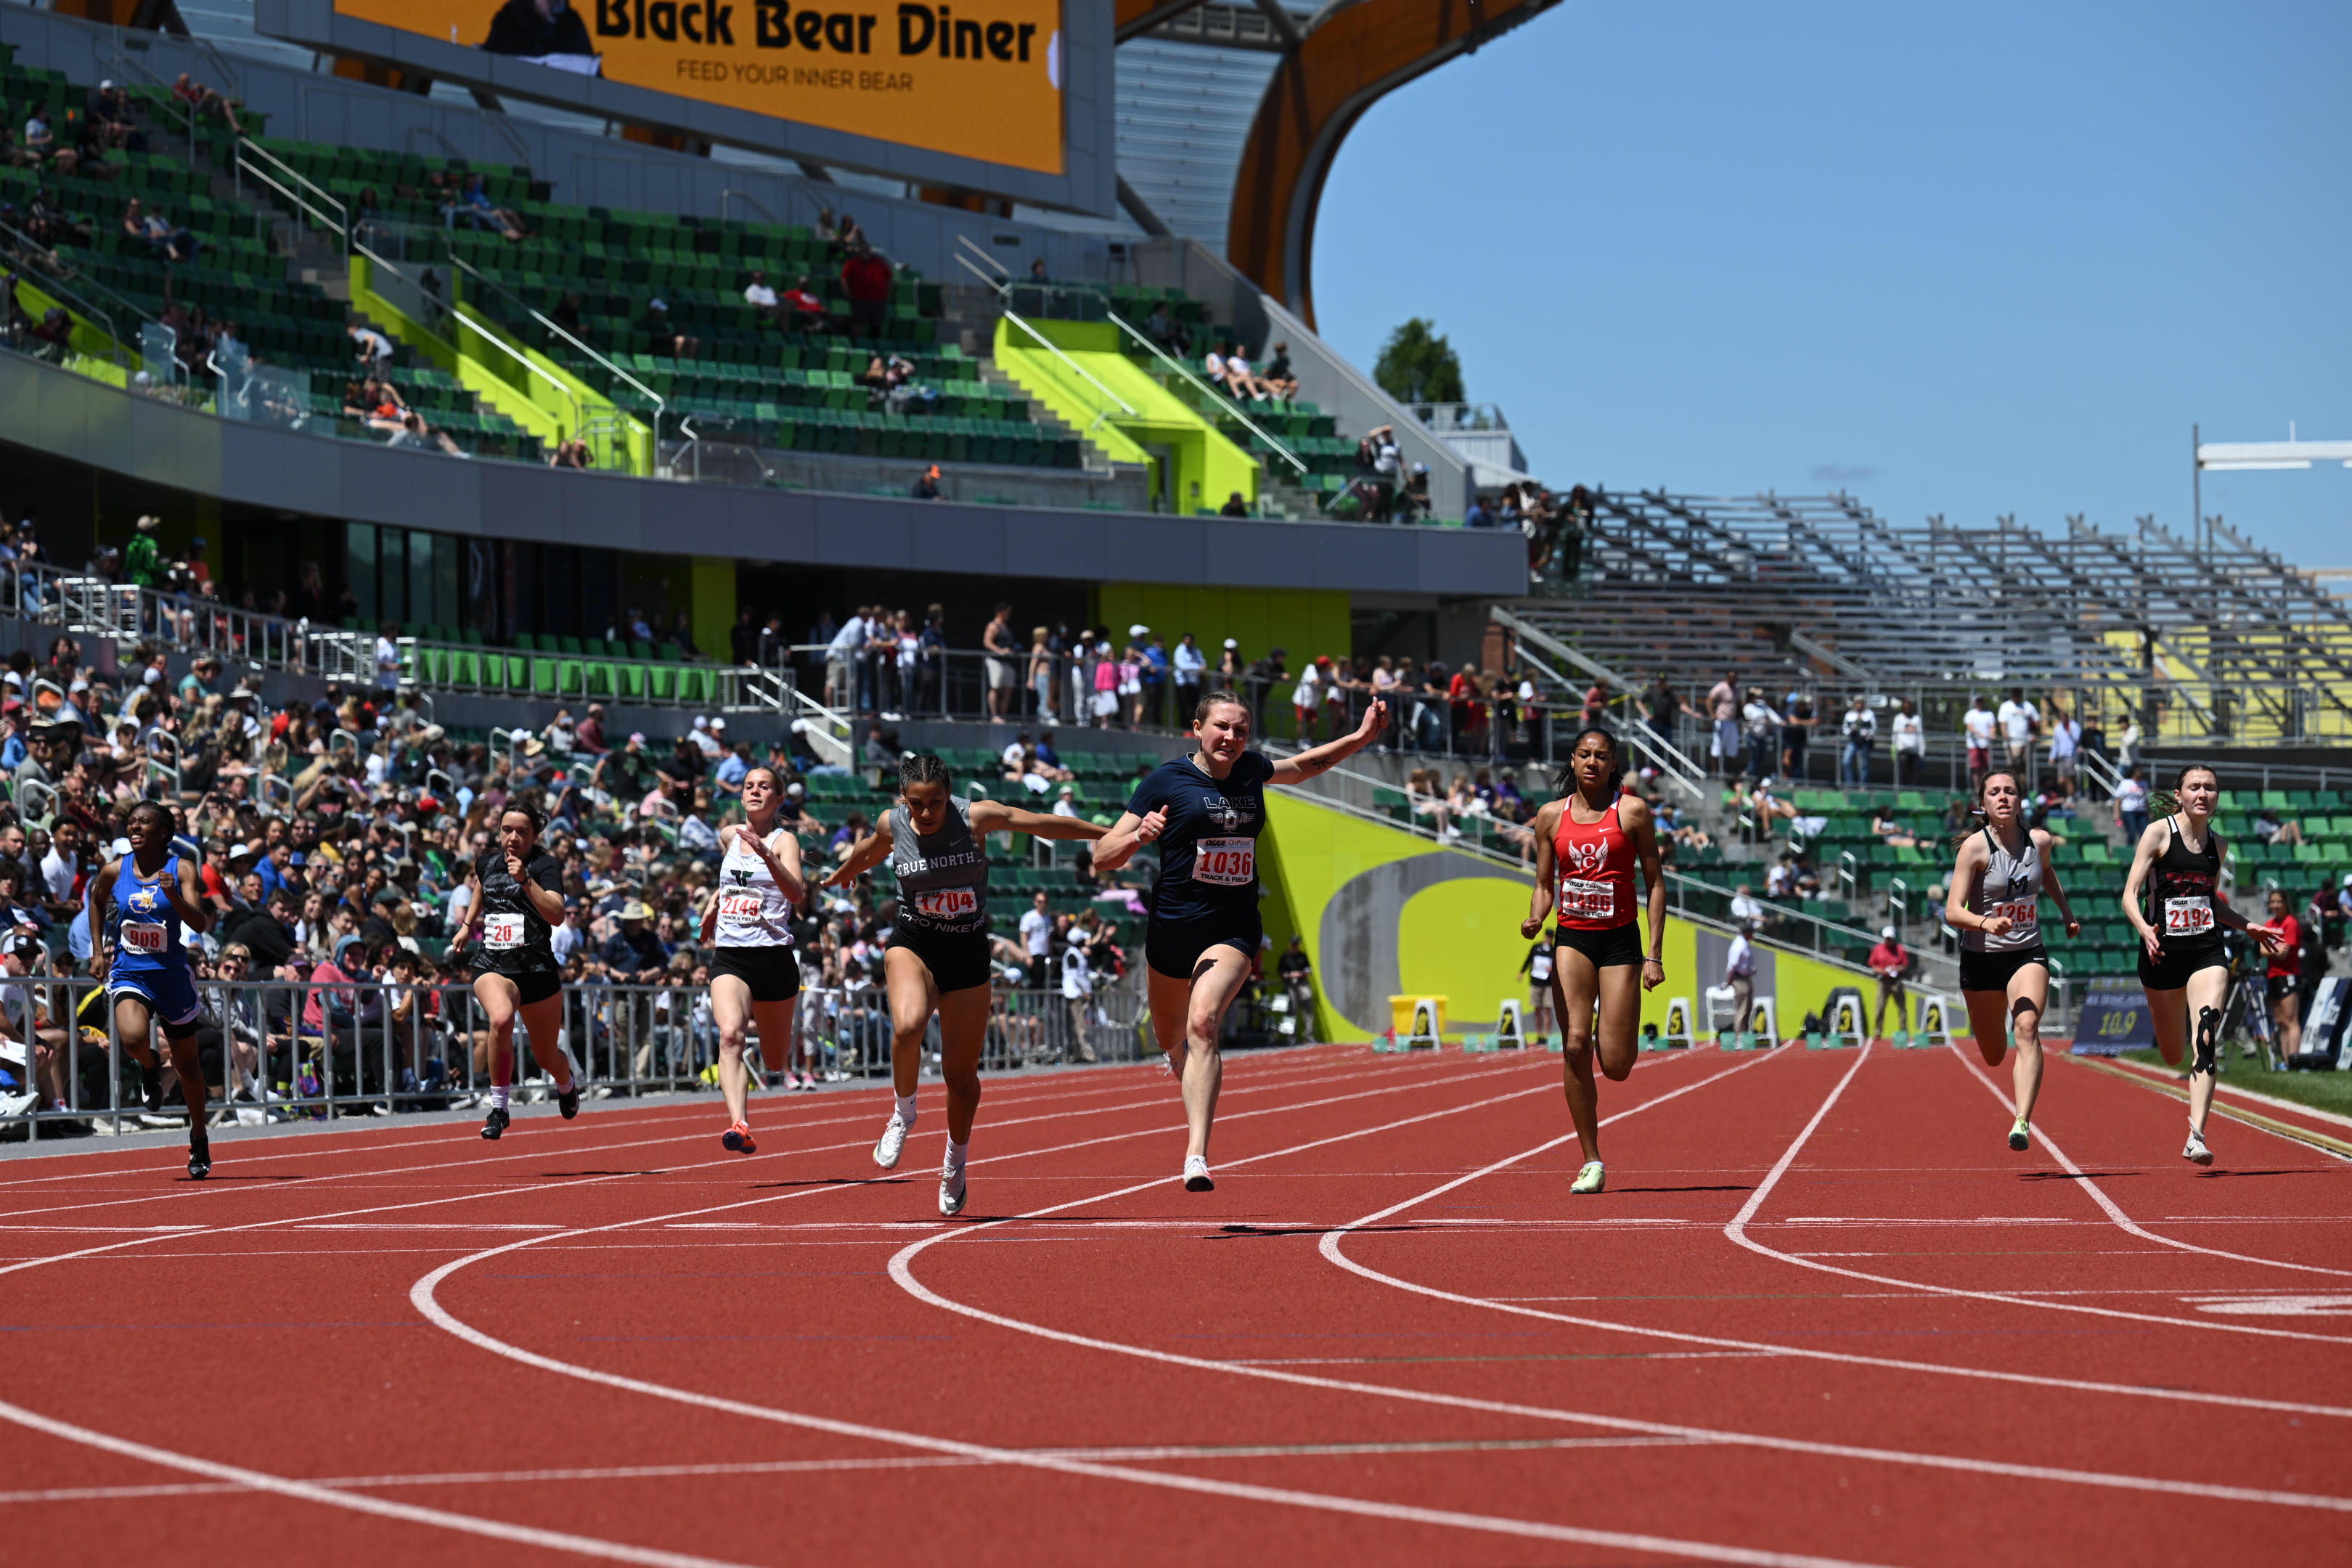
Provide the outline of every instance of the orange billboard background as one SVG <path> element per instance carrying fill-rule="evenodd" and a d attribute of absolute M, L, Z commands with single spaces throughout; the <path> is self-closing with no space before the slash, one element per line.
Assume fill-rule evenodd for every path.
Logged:
<path fill-rule="evenodd" d="M 1055 174 L 1065 172 L 1061 0 L 950 0 L 941 4 L 871 0 L 838 10 L 775 0 L 582 0 L 574 6 L 597 52 L 603 79 L 866 137 Z M 497 0 L 334 0 L 336 15 L 470 47 L 481 45 L 499 7 Z"/>

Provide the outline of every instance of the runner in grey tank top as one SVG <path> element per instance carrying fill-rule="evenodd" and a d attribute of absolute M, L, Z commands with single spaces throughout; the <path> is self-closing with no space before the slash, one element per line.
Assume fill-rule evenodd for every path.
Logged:
<path fill-rule="evenodd" d="M 2007 1139 L 2010 1148 L 2021 1152 L 2031 1147 L 2031 1119 L 2042 1081 L 2043 1062 L 2038 1027 L 2046 1010 L 2050 971 L 2038 919 L 2039 900 L 2045 892 L 2056 901 L 2070 936 L 2080 931 L 2050 859 L 2052 834 L 2025 825 L 2020 784 L 2012 773 L 2003 769 L 1988 773 L 1979 784 L 1977 805 L 1985 827 L 1961 839 L 1945 907 L 1945 921 L 1958 933 L 1960 946 L 1959 982 L 1975 1042 L 1987 1066 L 2000 1066 L 2014 1036 L 2015 1121 Z"/>
<path fill-rule="evenodd" d="M 974 837 L 971 823 L 972 804 L 961 796 L 950 795 L 940 829 L 928 837 L 919 835 L 903 803 L 890 809 L 887 824 L 892 841 L 890 862 L 898 889 L 898 924 L 926 934 L 956 934 L 986 931 L 988 866 L 984 847 Z"/>
<path fill-rule="evenodd" d="M 1980 916 L 2006 916 L 2011 922 L 2007 929 L 1997 932 L 1983 927 L 1965 929 L 1959 934 L 1960 947 L 1971 952 L 2001 953 L 2042 951 L 2044 945 L 2038 921 L 2038 906 L 2042 886 L 2043 851 L 2032 834 L 2027 833 L 2021 853 L 2011 852 L 1987 826 L 1981 834 L 1989 858 L 1968 900 L 1968 910 Z"/>
<path fill-rule="evenodd" d="M 992 1002 L 985 842 L 991 832 L 1017 832 L 1055 839 L 1099 840 L 1108 829 L 1077 817 L 1042 815 L 991 800 L 970 801 L 953 793 L 947 767 L 935 754 L 908 755 L 899 764 L 900 799 L 826 880 L 826 887 L 849 889 L 866 872 L 889 860 L 897 880 L 898 905 L 884 961 L 893 1026 L 891 1068 L 898 1104 L 874 1152 L 882 1169 L 895 1168 L 916 1118 L 916 1100 L 928 1025 L 935 1011 L 940 1021 L 940 1063 L 947 1096 L 948 1146 L 939 1190 L 940 1212 L 951 1217 L 967 1201 L 966 1156 L 981 1091 L 979 1064 Z"/>

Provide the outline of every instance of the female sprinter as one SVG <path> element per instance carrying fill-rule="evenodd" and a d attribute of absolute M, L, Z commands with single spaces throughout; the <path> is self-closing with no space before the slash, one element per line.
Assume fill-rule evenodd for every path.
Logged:
<path fill-rule="evenodd" d="M 152 1036 L 158 1018 L 190 1117 L 189 1175 L 200 1181 L 209 1174 L 207 1089 L 196 1044 L 199 1003 L 181 927 L 204 933 L 213 922 L 210 907 L 200 892 L 197 865 L 171 850 L 177 823 L 169 806 L 142 800 L 131 807 L 125 828 L 132 852 L 106 864 L 89 882 L 89 926 L 95 947 L 104 947 L 110 902 L 121 907 L 121 916 L 105 975 L 120 1040 L 147 1075 L 161 1068 Z"/>
<path fill-rule="evenodd" d="M 761 765 L 746 773 L 740 792 L 748 824 L 729 824 L 719 834 L 724 851 L 719 873 L 719 887 L 702 921 L 701 941 L 707 948 L 717 939 L 710 986 L 712 1009 L 719 1032 L 719 1078 L 731 1123 L 721 1139 L 725 1148 L 750 1155 L 757 1150 L 748 1121 L 748 1074 L 743 1058 L 748 1026 L 756 1021 L 763 1049 L 790 1068 L 796 1002 L 802 982 L 790 924 L 793 908 L 805 897 L 797 837 L 778 822 L 782 790 L 772 769 Z"/>
<path fill-rule="evenodd" d="M 1976 1045 L 1990 1068 L 2000 1065 L 2013 1031 L 2016 1054 L 2012 1073 L 2016 1117 L 2007 1140 L 2011 1149 L 2023 1152 L 2031 1144 L 2031 1121 L 2044 1068 L 2038 1026 L 2046 1009 L 2051 972 L 2038 919 L 2039 900 L 2045 889 L 2055 901 L 2071 938 L 2080 930 L 2050 858 L 2052 834 L 2025 826 L 2018 780 L 2006 769 L 1988 773 L 1979 781 L 1977 812 L 1982 826 L 1961 836 L 1945 910 L 1946 922 L 1960 934 L 1959 982 Z"/>
<path fill-rule="evenodd" d="M 467 920 L 453 945 L 462 949 L 478 929 L 483 944 L 472 989 L 488 1022 L 492 1105 L 480 1135 L 496 1142 L 509 1126 L 514 1026 L 519 1013 L 539 1065 L 558 1080 L 561 1113 L 568 1121 L 578 1114 L 581 1085 L 561 1044 L 561 970 L 551 952 L 551 926 L 563 918 L 561 865 L 537 844 L 541 820 L 534 808 L 509 804 L 499 817 L 496 845 L 480 856 L 470 874 Z"/>
<path fill-rule="evenodd" d="M 1584 1160 L 1570 1192 L 1596 1194 L 1605 1188 L 1605 1167 L 1600 1156 L 1594 1059 L 1611 1080 L 1624 1081 L 1637 1061 L 1640 989 L 1654 989 L 1665 979 L 1663 957 L 1666 894 L 1653 817 L 1646 802 L 1621 792 L 1623 760 L 1610 731 L 1595 727 L 1580 731 L 1553 786 L 1559 797 L 1540 807 L 1532 828 L 1536 844 L 1536 884 L 1521 935 L 1532 941 L 1558 905 L 1552 984 L 1565 1050 L 1562 1084 Z M 1637 860 L 1646 889 L 1647 953 L 1637 923 L 1633 875 Z"/>
<path fill-rule="evenodd" d="M 1219 689 L 1201 699 L 1192 726 L 1196 751 L 1162 765 L 1141 783 L 1118 821 L 1094 849 L 1097 872 L 1116 871 L 1145 843 L 1161 843 L 1160 868 L 1146 941 L 1150 1013 L 1155 1036 L 1181 1085 L 1190 1131 L 1181 1182 L 1188 1192 L 1213 1191 L 1206 1156 L 1221 1079 L 1219 1039 L 1223 1015 L 1250 973 L 1262 940 L 1254 848 L 1265 819 L 1262 788 L 1317 775 L 1371 742 L 1386 725 L 1387 704 L 1376 699 L 1353 733 L 1277 761 L 1248 749 L 1250 710 L 1235 692 Z"/>
<path fill-rule="evenodd" d="M 947 1092 L 948 1141 L 939 1192 L 939 1212 L 951 1217 L 965 1207 L 967 1154 L 981 1092 L 979 1064 L 992 998 L 984 839 L 990 832 L 1007 831 L 1060 839 L 1099 839 L 1107 830 L 1083 819 L 1035 814 L 991 800 L 971 801 L 950 794 L 948 769 L 938 756 L 925 752 L 902 760 L 900 800 L 824 882 L 843 889 L 886 858 L 892 860 L 899 903 L 884 961 L 893 1022 L 892 1068 L 898 1104 L 873 1152 L 882 1169 L 895 1169 L 915 1117 L 925 1028 L 934 1011 L 940 1017 L 942 1074 Z"/>
<path fill-rule="evenodd" d="M 2140 837 L 2121 900 L 2124 913 L 2139 933 L 2144 947 L 2137 972 L 2150 1006 L 2159 1052 L 2175 1068 L 2182 1062 L 2193 1008 L 2195 1016 L 2189 1136 L 2182 1157 L 2200 1166 L 2213 1163 L 2203 1133 L 2217 1082 L 2217 1046 L 2230 971 L 2220 927 L 2226 925 L 2243 931 L 2269 955 L 2284 948 L 2277 931 L 2250 923 L 2218 894 L 2225 846 L 2210 826 L 2221 791 L 2215 772 L 2200 763 L 2182 768 L 2170 793 L 2152 803 L 2162 815 Z"/>

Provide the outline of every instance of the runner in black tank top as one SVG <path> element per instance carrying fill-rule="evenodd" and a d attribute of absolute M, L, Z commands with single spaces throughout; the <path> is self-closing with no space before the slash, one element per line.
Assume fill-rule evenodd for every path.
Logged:
<path fill-rule="evenodd" d="M 1978 783 L 1978 810 L 1983 823 L 1962 837 L 1948 896 L 1945 921 L 1960 934 L 1960 985 L 1976 1045 L 1989 1068 L 2002 1063 L 2013 1035 L 2017 1057 L 2012 1070 L 2015 1118 L 2007 1140 L 2011 1149 L 2022 1152 L 2031 1146 L 2031 1121 L 2042 1079 L 2043 1062 L 2039 1026 L 2047 1008 L 2050 966 L 2039 923 L 2040 900 L 2045 891 L 2055 900 L 2070 937 L 2080 931 L 2052 862 L 2052 834 L 2025 826 L 2019 781 L 2008 769 L 1987 773 Z"/>
<path fill-rule="evenodd" d="M 2170 810 L 2151 824 L 2140 837 L 2122 896 L 2122 909 L 2142 940 L 2139 976 L 2151 1008 L 2158 1048 L 2167 1062 L 2178 1068 L 2189 1054 L 2194 1016 L 2189 1138 L 2182 1157 L 2202 1166 L 2213 1162 L 2203 1135 L 2219 1074 L 2216 1050 L 2230 973 L 2221 927 L 2233 927 L 2247 932 L 2268 953 L 2283 950 L 2284 938 L 2266 926 L 2253 925 L 2230 906 L 2219 885 L 2227 848 L 2210 826 L 2221 792 L 2215 771 L 2200 763 L 2182 768 L 2171 793 Z"/>
<path fill-rule="evenodd" d="M 551 925 L 563 918 L 561 865 L 539 847 L 540 816 L 530 807 L 509 805 L 499 818 L 496 847 L 480 857 L 470 874 L 467 920 L 451 945 L 461 950 L 478 931 L 483 936 L 472 989 L 488 1022 L 492 1104 L 480 1136 L 496 1142 L 509 1125 L 513 1032 L 518 1015 L 523 1022 L 534 1058 L 558 1083 L 561 1112 L 567 1121 L 579 1113 L 581 1084 L 561 1040 L 561 970 L 551 952 Z"/>
<path fill-rule="evenodd" d="M 936 754 L 909 755 L 900 763 L 900 801 L 826 880 L 824 886 L 844 889 L 887 858 L 895 862 L 899 903 L 884 963 L 893 1021 L 892 1071 L 897 1104 L 874 1152 L 883 1169 L 895 1168 L 914 1123 L 924 1035 L 933 1012 L 940 1017 L 942 1074 L 947 1092 L 948 1141 L 938 1198 L 941 1215 L 960 1214 L 967 1197 L 966 1161 L 981 1089 L 979 1065 L 992 1001 L 986 895 L 985 838 L 992 832 L 1019 832 L 1053 839 L 1100 839 L 1108 830 L 1085 819 L 1038 814 L 992 800 L 964 801 L 951 795 L 948 769 Z"/>
<path fill-rule="evenodd" d="M 1214 1190 L 1205 1159 L 1222 1075 L 1219 1039 L 1223 1017 L 1250 974 L 1260 936 L 1256 905 L 1255 840 L 1264 825 L 1260 787 L 1313 777 L 1372 742 L 1388 721 L 1386 700 L 1375 699 L 1356 732 L 1277 760 L 1249 750 L 1250 709 L 1235 692 L 1219 689 L 1200 700 L 1192 726 L 1197 750 L 1155 772 L 1145 781 L 1094 855 L 1097 872 L 1116 871 L 1143 845 L 1167 837 L 1147 942 L 1148 1005 L 1155 1037 L 1179 1080 L 1188 1121 L 1188 1146 L 1181 1180 L 1188 1192 Z M 1227 787 L 1244 799 L 1226 799 Z"/>

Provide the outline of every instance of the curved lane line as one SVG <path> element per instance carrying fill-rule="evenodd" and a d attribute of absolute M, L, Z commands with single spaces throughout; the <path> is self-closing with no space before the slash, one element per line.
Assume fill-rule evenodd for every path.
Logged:
<path fill-rule="evenodd" d="M 2202 1246 L 2149 1231 L 2129 1217 L 2060 1146 L 2038 1127 L 2034 1130 L 2043 1145 L 2116 1226 L 2137 1237 L 2177 1249 L 2258 1266 L 2352 1279 L 2352 1270 L 2277 1260 Z M 1981 1066 L 1951 1044 L 1953 1053 L 2004 1107 L 2012 1104 Z M 2211 1223 L 2227 1223 L 2225 1217 Z"/>
<path fill-rule="evenodd" d="M 944 1310 L 1042 1339 L 1166 1364 L 1309 1387 L 1545 1420 L 1564 1421 L 1622 1431 L 1816 1456 L 2117 1489 L 2352 1513 L 2352 1498 L 2238 1487 L 1864 1447 L 1679 1425 L 1452 1394 L 1400 1385 L 1360 1382 L 1205 1359 L 1070 1332 L 984 1310 L 941 1296 L 913 1277 L 911 1259 L 929 1247 L 991 1227 L 984 1225 L 936 1236 L 903 1248 L 890 1259 L 891 1276 L 912 1296 Z M 1768 1056 L 1717 1073 L 1619 1113 L 1621 1118 L 1707 1086 L 1769 1059 Z M 1015 1216 L 1027 1219 L 1129 1194 L 1160 1184 L 1149 1182 Z M 1375 1128 L 1227 1163 L 1235 1165 L 1276 1158 L 1391 1129 Z"/>
<path fill-rule="evenodd" d="M 2062 1301 L 1924 1282 L 1848 1268 L 1775 1249 L 1746 1235 L 1747 1226 L 1868 1058 L 1873 1047 L 1866 1043 L 1853 1063 L 1724 1231 L 1726 1237 L 1749 1251 L 1801 1268 L 1922 1293 L 2175 1327 L 2326 1344 L 2341 1348 L 2352 1342 L 2347 1337 L 2252 1326 L 2213 1320 L 2194 1320 L 2088 1304 Z"/>

